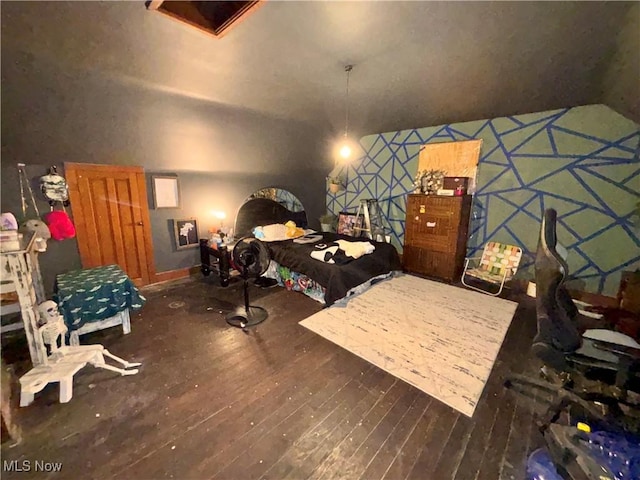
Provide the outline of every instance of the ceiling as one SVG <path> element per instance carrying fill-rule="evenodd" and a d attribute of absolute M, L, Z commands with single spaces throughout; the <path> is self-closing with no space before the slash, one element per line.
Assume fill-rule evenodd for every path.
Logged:
<path fill-rule="evenodd" d="M 119 82 L 265 115 L 309 123 L 333 135 L 344 129 L 345 64 L 355 64 L 351 77 L 351 130 L 358 135 L 529 112 L 599 102 L 602 95 L 602 81 L 616 50 L 616 37 L 632 3 L 558 2 L 266 2 L 219 40 L 144 7 L 144 2 L 2 2 L 2 50 L 11 49 L 38 62 L 54 64 L 68 72 L 83 71 Z"/>

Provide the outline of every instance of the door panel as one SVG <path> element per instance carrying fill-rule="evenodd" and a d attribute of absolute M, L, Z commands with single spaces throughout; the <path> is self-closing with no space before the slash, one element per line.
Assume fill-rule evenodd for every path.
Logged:
<path fill-rule="evenodd" d="M 119 217 L 118 227 L 121 231 L 119 238 L 119 242 L 122 246 L 122 253 L 128 265 L 135 270 L 132 274 L 136 276 L 141 275 L 140 266 L 136 259 L 144 255 L 144 247 L 140 253 L 141 246 L 136 238 L 137 223 L 131 209 L 122 207 L 132 203 L 131 183 L 130 179 L 116 179 L 112 188 L 117 202 L 113 207 L 118 209 Z"/>
<path fill-rule="evenodd" d="M 145 285 L 155 280 L 155 274 L 147 198 L 143 169 L 139 167 L 128 167 L 86 164 L 64 164 L 69 186 L 71 205 L 77 232 L 77 236 L 82 265 L 86 268 L 117 263 L 137 285 Z"/>

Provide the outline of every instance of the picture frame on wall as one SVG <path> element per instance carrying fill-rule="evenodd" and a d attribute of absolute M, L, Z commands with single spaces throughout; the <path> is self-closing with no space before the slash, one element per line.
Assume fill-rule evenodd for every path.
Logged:
<path fill-rule="evenodd" d="M 358 217 L 356 213 L 344 212 L 340 212 L 338 216 L 338 220 L 337 233 L 340 234 L 354 236 L 361 236 L 361 231 L 356 232 L 356 228 L 361 228 L 363 225 L 363 216 Z"/>
<path fill-rule="evenodd" d="M 177 250 L 179 250 L 196 247 L 199 245 L 199 233 L 197 219 L 193 218 L 186 219 L 174 219 L 174 230 L 176 246 Z"/>
<path fill-rule="evenodd" d="M 180 208 L 180 191 L 178 178 L 174 176 L 152 175 L 152 184 L 154 204 L 154 209 L 171 208 Z"/>

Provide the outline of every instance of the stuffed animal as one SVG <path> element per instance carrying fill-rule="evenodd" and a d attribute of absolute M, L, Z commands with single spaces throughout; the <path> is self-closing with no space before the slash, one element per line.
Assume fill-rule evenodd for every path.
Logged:
<path fill-rule="evenodd" d="M 266 238 L 265 237 L 265 236 L 262 225 L 257 227 L 255 227 L 252 232 L 255 238 L 262 239 Z"/>
<path fill-rule="evenodd" d="M 74 226 L 66 212 L 55 210 L 44 215 L 44 218 L 49 227 L 51 237 L 55 240 L 62 240 L 72 238 L 76 235 Z"/>
<path fill-rule="evenodd" d="M 289 238 L 295 238 L 300 237 L 305 235 L 304 230 L 296 225 L 294 221 L 291 220 L 285 223 L 285 225 L 287 228 L 286 236 Z"/>

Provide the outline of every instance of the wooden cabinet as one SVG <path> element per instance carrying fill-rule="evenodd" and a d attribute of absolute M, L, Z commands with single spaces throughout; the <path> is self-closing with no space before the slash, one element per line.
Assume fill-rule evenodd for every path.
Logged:
<path fill-rule="evenodd" d="M 410 194 L 407 200 L 404 249 L 403 258 L 404 269 L 407 271 L 440 278 L 450 281 L 457 281 L 462 273 L 466 251 L 469 219 L 472 197 L 468 195 L 460 196 L 432 196 L 417 194 Z"/>

